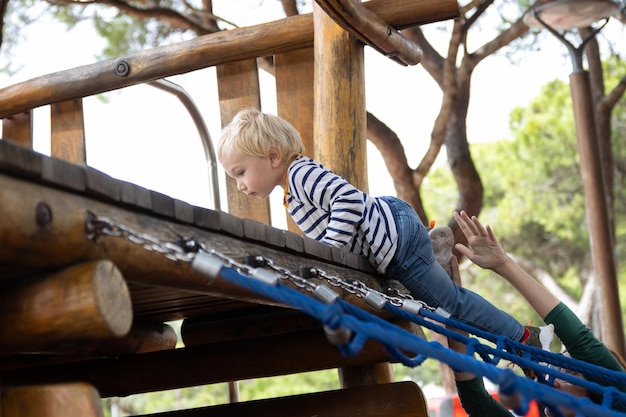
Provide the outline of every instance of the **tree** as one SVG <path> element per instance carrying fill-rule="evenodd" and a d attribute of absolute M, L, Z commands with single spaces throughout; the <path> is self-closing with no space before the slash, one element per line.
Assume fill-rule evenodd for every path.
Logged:
<path fill-rule="evenodd" d="M 589 252 L 589 241 L 585 221 L 582 182 L 579 174 L 578 157 L 569 86 L 563 81 L 555 80 L 545 85 L 529 106 L 513 110 L 510 121 L 513 139 L 473 145 L 478 170 L 485 186 L 485 205 L 481 216 L 484 222 L 492 225 L 505 248 L 514 254 L 520 263 L 574 309 L 583 320 L 593 326 L 590 296 L 594 289 L 592 265 Z M 626 105 L 622 102 L 613 111 L 611 152 L 614 162 L 613 168 L 616 222 L 616 240 L 623 242 L 626 222 L 626 199 L 623 167 L 626 160 L 626 151 L 623 128 L 626 118 Z M 438 169 L 429 176 L 438 191 L 444 193 L 451 188 L 450 173 L 445 169 Z M 609 82 L 614 82 L 617 61 L 610 59 L 604 64 Z M 615 258 L 624 259 L 624 247 L 617 245 Z M 426 193 L 427 201 L 435 203 L 440 200 Z M 429 210 L 439 212 L 446 209 L 430 205 Z M 622 273 L 626 272 L 626 266 L 618 265 Z M 490 277 L 490 285 L 499 278 Z"/>

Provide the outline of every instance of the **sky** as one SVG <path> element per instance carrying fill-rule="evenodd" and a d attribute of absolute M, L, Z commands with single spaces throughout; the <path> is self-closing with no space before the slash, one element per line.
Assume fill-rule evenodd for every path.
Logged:
<path fill-rule="evenodd" d="M 88 164 L 116 178 L 132 182 L 202 207 L 213 208 L 213 194 L 205 155 L 196 128 L 184 107 L 174 96 L 148 85 L 127 88 L 106 94 L 106 103 L 99 97 L 84 98 Z M 565 47 L 556 40 L 547 38 L 540 51 L 532 52 L 514 64 L 500 56 L 490 57 L 479 64 L 473 76 L 472 93 L 468 118 L 468 136 L 473 142 L 498 140 L 511 137 L 508 126 L 510 111 L 517 106 L 524 106 L 538 93 L 542 85 L 556 78 L 567 79 L 571 66 Z M 367 109 L 394 130 L 402 140 L 411 166 L 417 166 L 429 143 L 431 130 L 440 105 L 441 91 L 420 65 L 404 67 L 366 47 L 365 52 L 366 98 Z M 97 62 L 95 55 L 106 45 L 95 34 L 89 23 L 82 23 L 70 31 L 44 15 L 35 23 L 22 30 L 23 41 L 14 50 L 13 62 L 21 64 L 20 70 L 10 77 L 0 73 L 0 87 L 47 74 Z M 215 145 L 219 137 L 221 128 L 215 71 L 209 68 L 168 78 L 188 92 L 202 115 Z M 214 14 L 243 26 L 276 19 L 283 15 L 279 0 L 253 0 L 214 0 Z M 388 194 L 393 185 L 377 150 L 368 142 L 369 190 L 372 195 Z M 49 107 L 38 108 L 34 116 L 35 150 L 49 155 Z M 274 84 L 272 77 L 260 71 L 262 110 L 272 113 L 276 112 Z M 281 201 L 282 189 L 271 195 L 274 226 L 284 227 Z M 624 37 L 623 25 L 613 19 L 603 32 L 614 31 Z M 221 208 L 227 212 L 222 170 L 220 165 Z M 444 51 L 448 35 L 443 32 L 438 46 Z M 477 44 L 489 38 L 490 32 L 478 33 Z"/>

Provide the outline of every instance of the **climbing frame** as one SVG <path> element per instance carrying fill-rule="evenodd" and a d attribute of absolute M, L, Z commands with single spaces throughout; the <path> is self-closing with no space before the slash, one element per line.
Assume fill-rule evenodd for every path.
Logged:
<path fill-rule="evenodd" d="M 251 27 L 238 28 L 46 75 L 0 89 L 0 116 L 4 130 L 0 142 L 0 282 L 0 312 L 5 319 L 0 326 L 0 416 L 9 417 L 27 415 L 80 417 L 101 416 L 100 398 L 323 369 L 342 368 L 343 389 L 333 392 L 214 407 L 210 414 L 243 416 L 299 410 L 324 415 L 355 415 L 387 403 L 388 411 L 376 415 L 421 416 L 427 415 L 419 387 L 412 383 L 392 384 L 384 365 L 390 358 L 380 345 L 370 342 L 358 357 L 345 358 L 327 340 L 319 324 L 295 310 L 228 284 L 207 279 L 189 268 L 187 263 L 166 257 L 155 242 L 180 243 L 181 237 L 197 241 L 239 260 L 260 253 L 296 271 L 300 266 L 314 266 L 379 289 L 400 284 L 382 281 L 363 259 L 302 237 L 290 223 L 288 232 L 271 227 L 268 203 L 244 197 L 227 183 L 228 212 L 203 209 L 130 183 L 120 181 L 87 165 L 83 104 L 85 97 L 213 66 L 217 68 L 221 123 L 225 125 L 242 106 L 260 106 L 257 59 L 274 57 L 278 113 L 300 129 L 309 155 L 314 156 L 363 189 L 367 189 L 365 147 L 364 41 L 392 58 L 405 57 L 406 48 L 398 55 L 376 36 L 384 21 L 395 35 L 402 28 L 457 17 L 459 5 L 449 0 L 375 0 L 353 6 L 376 24 L 373 34 L 361 18 L 350 28 L 351 17 L 336 21 L 322 9 L 330 4 L 322 1 L 312 14 L 291 17 Z M 33 109 L 49 104 L 51 113 L 51 157 L 33 151 Z M 168 321 L 183 319 L 183 340 L 179 342 Z M 89 231 L 111 228 L 122 236 L 93 237 Z M 367 309 L 362 300 L 348 292 L 339 296 Z M 251 345 L 257 354 L 254 361 L 248 359 Z M 129 236 L 145 243 L 144 247 L 128 240 Z M 188 410 L 188 416 L 208 411 Z"/>

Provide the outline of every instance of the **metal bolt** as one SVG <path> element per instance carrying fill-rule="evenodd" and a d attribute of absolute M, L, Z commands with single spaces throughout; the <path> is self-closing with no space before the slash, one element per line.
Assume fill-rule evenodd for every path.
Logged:
<path fill-rule="evenodd" d="M 49 206 L 45 203 L 39 202 L 36 207 L 35 216 L 36 224 L 40 227 L 47 227 L 52 223 L 53 217 L 52 211 Z"/>
<path fill-rule="evenodd" d="M 130 65 L 128 62 L 124 61 L 119 61 L 116 66 L 115 69 L 115 74 L 119 76 L 123 77 L 128 75 L 130 71 Z"/>

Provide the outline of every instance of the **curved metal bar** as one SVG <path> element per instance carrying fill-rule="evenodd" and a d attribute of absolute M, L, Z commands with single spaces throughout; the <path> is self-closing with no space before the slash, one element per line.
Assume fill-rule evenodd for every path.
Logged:
<path fill-rule="evenodd" d="M 161 79 L 147 82 L 147 84 L 159 89 L 175 95 L 183 104 L 191 116 L 195 124 L 201 138 L 209 170 L 209 176 L 213 197 L 214 210 L 220 210 L 219 184 L 218 177 L 216 157 L 213 147 L 212 141 L 205 123 L 196 106 L 192 99 L 185 89 L 178 85 L 166 79 Z"/>
<path fill-rule="evenodd" d="M 401 35 L 398 31 L 383 20 L 375 13 L 356 0 L 316 0 L 322 9 L 340 26 L 351 33 L 358 39 L 367 44 L 386 56 L 405 66 L 418 64 L 422 58 L 422 50 L 418 45 Z"/>
<path fill-rule="evenodd" d="M 565 36 L 540 18 L 537 10 L 533 9 L 533 17 L 546 29 L 564 44 L 568 49 L 573 68 L 573 72 L 579 72 L 583 71 L 583 54 L 585 45 L 591 40 L 605 27 L 609 20 L 609 18 L 605 18 L 603 24 L 593 30 L 591 34 L 584 39 L 578 46 L 575 46 L 565 38 Z"/>

